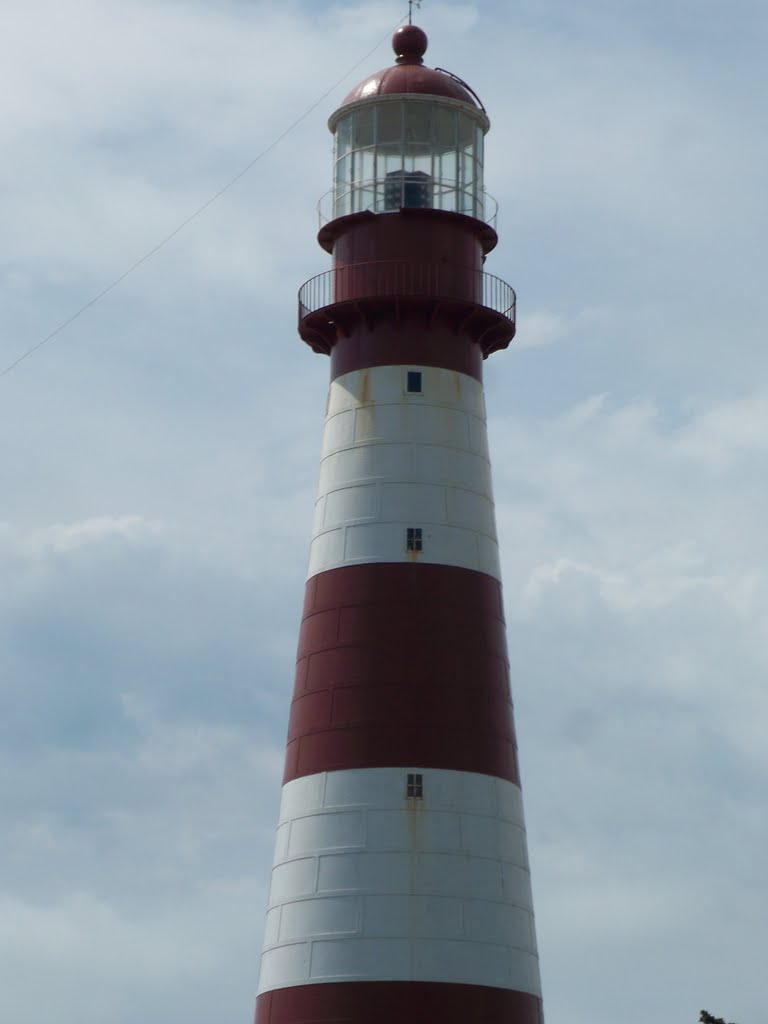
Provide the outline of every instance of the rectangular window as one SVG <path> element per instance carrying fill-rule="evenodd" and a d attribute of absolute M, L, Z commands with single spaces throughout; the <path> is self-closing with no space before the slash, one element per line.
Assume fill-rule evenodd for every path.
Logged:
<path fill-rule="evenodd" d="M 431 134 L 432 105 L 425 103 L 405 103 L 404 134 L 406 142 L 429 143 Z"/>
<path fill-rule="evenodd" d="M 442 154 L 440 158 L 440 166 L 439 173 L 441 181 L 444 185 L 455 185 L 458 178 L 458 154 L 456 150 L 452 150 Z"/>
<path fill-rule="evenodd" d="M 336 131 L 336 154 L 339 159 L 348 153 L 352 146 L 352 115 L 349 115 L 339 120 Z"/>
<path fill-rule="evenodd" d="M 458 138 L 459 146 L 467 146 L 471 148 L 475 140 L 475 119 L 460 112 L 458 120 Z"/>
<path fill-rule="evenodd" d="M 407 528 L 406 535 L 406 549 L 409 551 L 422 551 L 423 547 L 422 536 L 422 528 Z"/>
<path fill-rule="evenodd" d="M 374 177 L 374 152 L 373 148 L 368 148 L 359 152 L 357 155 L 356 169 L 357 173 L 357 180 L 365 182 L 371 181 Z"/>
<path fill-rule="evenodd" d="M 407 773 L 406 786 L 406 795 L 408 799 L 423 799 L 423 774 Z"/>
<path fill-rule="evenodd" d="M 422 394 L 422 371 L 407 371 L 407 382 L 406 387 L 407 393 Z"/>
<path fill-rule="evenodd" d="M 455 110 L 436 106 L 434 113 L 434 140 L 440 150 L 450 149 L 454 149 L 456 145 L 457 126 L 457 114 Z"/>
<path fill-rule="evenodd" d="M 370 107 L 364 107 L 355 112 L 354 117 L 353 148 L 361 148 L 374 145 L 374 126 L 373 109 Z"/>
<path fill-rule="evenodd" d="M 402 123 L 402 103 L 397 101 L 380 104 L 377 109 L 377 144 L 395 143 L 402 149 L 403 132 Z"/>
<path fill-rule="evenodd" d="M 352 154 L 346 154 L 337 161 L 336 168 L 336 182 L 340 185 L 347 185 L 352 179 Z"/>

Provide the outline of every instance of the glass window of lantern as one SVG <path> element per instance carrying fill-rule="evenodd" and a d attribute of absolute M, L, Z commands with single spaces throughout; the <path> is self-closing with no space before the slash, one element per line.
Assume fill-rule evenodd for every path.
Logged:
<path fill-rule="evenodd" d="M 375 190 L 373 181 L 369 180 L 354 189 L 353 206 L 353 212 L 360 212 L 374 208 L 375 204 Z"/>
<path fill-rule="evenodd" d="M 377 177 L 382 178 L 394 171 L 402 169 L 403 159 L 402 148 L 400 144 L 392 145 L 380 145 L 377 149 Z"/>
<path fill-rule="evenodd" d="M 432 153 L 415 147 L 411 147 L 406 149 L 403 161 L 403 169 L 407 172 L 415 172 L 426 173 L 433 177 Z"/>
<path fill-rule="evenodd" d="M 352 114 L 339 120 L 336 130 L 336 153 L 337 159 L 346 155 L 352 147 Z"/>
<path fill-rule="evenodd" d="M 462 151 L 461 162 L 461 183 L 463 188 L 472 187 L 476 178 L 475 169 L 475 162 L 471 149 Z"/>
<path fill-rule="evenodd" d="M 412 103 L 405 106 L 404 115 L 404 137 L 407 146 L 413 143 L 420 143 L 428 147 L 431 142 L 431 123 L 433 111 L 433 105 L 425 103 Z"/>
<path fill-rule="evenodd" d="M 433 113 L 433 122 L 435 149 L 437 153 L 442 153 L 447 150 L 455 150 L 456 146 L 457 116 L 457 110 L 440 106 L 435 106 Z"/>
<path fill-rule="evenodd" d="M 348 153 L 337 160 L 336 171 L 336 181 L 337 185 L 348 185 L 352 179 L 352 154 Z"/>
<path fill-rule="evenodd" d="M 374 107 L 366 106 L 354 112 L 353 147 L 356 149 L 374 145 Z"/>
<path fill-rule="evenodd" d="M 375 152 L 373 147 L 362 150 L 356 155 L 355 180 L 362 182 L 372 182 L 375 176 L 374 170 L 375 166 Z"/>
<path fill-rule="evenodd" d="M 353 113 L 340 119 L 336 127 L 335 140 L 336 159 L 334 187 L 334 216 L 343 216 L 351 213 L 351 186 L 353 170 L 352 139 Z"/>
<path fill-rule="evenodd" d="M 475 168 L 473 160 L 465 155 L 462 160 L 462 176 L 460 194 L 460 212 L 473 216 L 476 214 L 478 188 L 475 176 Z"/>
<path fill-rule="evenodd" d="M 402 119 L 402 102 L 388 102 L 383 104 L 378 108 L 377 127 L 377 144 L 397 144 L 402 147 L 403 136 Z"/>
<path fill-rule="evenodd" d="M 444 208 L 452 208 L 451 204 L 455 202 L 455 194 L 458 177 L 457 154 L 455 148 L 440 154 L 439 159 L 436 163 L 436 176 L 439 182 L 441 193 L 448 205 L 442 204 Z"/>
<path fill-rule="evenodd" d="M 460 148 L 473 148 L 475 120 L 466 114 L 460 111 L 458 118 L 458 143 Z"/>

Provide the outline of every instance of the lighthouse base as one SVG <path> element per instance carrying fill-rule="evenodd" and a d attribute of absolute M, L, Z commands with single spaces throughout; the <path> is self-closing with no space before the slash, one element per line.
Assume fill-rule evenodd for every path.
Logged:
<path fill-rule="evenodd" d="M 257 1000 L 255 1024 L 425 1024 L 432 1021 L 442 1024 L 544 1024 L 541 999 L 530 994 L 482 986 L 421 982 L 361 982 L 296 986 L 263 993 Z"/>

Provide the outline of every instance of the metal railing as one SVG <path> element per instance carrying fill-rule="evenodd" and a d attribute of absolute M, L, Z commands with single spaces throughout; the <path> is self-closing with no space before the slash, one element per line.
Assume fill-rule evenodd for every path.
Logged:
<path fill-rule="evenodd" d="M 476 305 L 500 314 L 514 323 L 516 298 L 513 288 L 502 279 L 478 270 L 441 263 L 417 263 L 401 260 L 397 261 L 372 261 L 337 267 L 315 276 L 304 283 L 299 292 L 299 321 L 303 320 L 314 312 L 341 302 L 372 298 L 398 297 L 405 298 L 425 298 Z"/>
<path fill-rule="evenodd" d="M 317 204 L 319 228 L 338 217 L 368 211 L 376 213 L 394 212 L 402 206 L 408 206 L 406 192 L 408 181 L 407 177 L 403 179 L 401 201 L 393 204 L 391 195 L 392 183 L 385 178 L 370 179 L 351 183 L 343 190 L 337 187 L 331 189 L 321 197 Z M 419 204 L 423 207 L 464 214 L 483 221 L 495 229 L 498 211 L 497 200 L 487 192 L 470 187 L 460 187 L 455 181 L 431 180 L 429 201 Z"/>

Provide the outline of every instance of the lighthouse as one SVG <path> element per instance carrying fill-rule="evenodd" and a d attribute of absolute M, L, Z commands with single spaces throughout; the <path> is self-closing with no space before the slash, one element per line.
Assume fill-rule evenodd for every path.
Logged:
<path fill-rule="evenodd" d="M 395 64 L 358 84 L 329 119 L 334 141 L 334 176 L 318 238 L 333 264 L 299 289 L 299 335 L 314 351 L 330 357 L 330 374 L 317 493 L 255 1019 L 266 1024 L 542 1024 L 541 991 L 512 707 L 482 379 L 485 358 L 507 347 L 515 334 L 515 293 L 483 267 L 497 240 L 494 211 L 483 185 L 483 146 L 490 119 L 472 88 L 451 72 L 425 67 L 426 34 L 410 23 L 394 34 Z"/>

